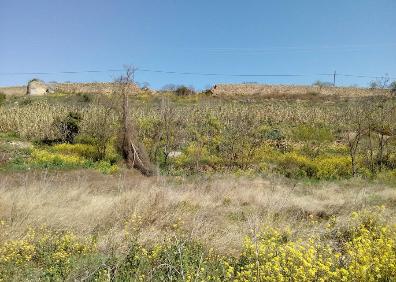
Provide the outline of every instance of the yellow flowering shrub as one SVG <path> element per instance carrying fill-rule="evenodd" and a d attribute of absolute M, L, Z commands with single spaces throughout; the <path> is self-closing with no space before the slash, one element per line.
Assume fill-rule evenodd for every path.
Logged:
<path fill-rule="evenodd" d="M 396 279 L 396 233 L 394 228 L 386 226 L 376 226 L 369 228 L 363 225 L 362 224 L 353 236 L 352 240 L 346 243 L 344 251 L 345 251 L 344 261 L 346 264 L 345 268 L 340 268 L 338 275 L 345 281 L 357 280 L 358 281 L 378 281 L 382 280 L 387 281 L 391 278 Z"/>
<path fill-rule="evenodd" d="M 316 175 L 316 167 L 312 160 L 305 156 L 301 155 L 296 152 L 289 152 L 279 156 L 275 161 L 277 162 L 277 166 L 276 171 L 280 172 L 288 177 L 312 177 Z"/>
<path fill-rule="evenodd" d="M 93 155 L 96 149 L 93 146 L 84 144 L 58 144 L 51 147 L 38 149 L 37 147 L 33 149 L 27 164 L 33 167 L 38 168 L 53 169 L 76 168 L 82 167 L 83 168 L 93 168 L 105 174 L 110 174 L 118 172 L 119 168 L 115 161 L 103 160 L 95 162 L 91 159 L 84 157 L 83 155 L 87 156 L 92 153 Z"/>
<path fill-rule="evenodd" d="M 262 146 L 257 153 L 256 158 L 261 161 L 260 167 L 264 170 L 268 170 L 271 168 L 275 171 L 280 173 L 288 177 L 308 177 L 327 180 L 334 179 L 342 179 L 351 177 L 352 170 L 350 157 L 341 155 L 326 155 L 313 158 L 308 157 L 297 151 L 282 153 L 268 146 Z"/>
<path fill-rule="evenodd" d="M 195 142 L 193 142 L 187 146 L 181 155 L 173 159 L 172 163 L 177 167 L 185 167 L 191 169 L 199 170 L 205 165 L 209 165 L 213 166 L 220 162 L 220 160 L 217 156 L 211 155 L 207 147 L 201 146 Z"/>
<path fill-rule="evenodd" d="M 315 161 L 316 168 L 317 166 L 316 177 L 319 179 L 340 179 L 347 178 L 352 176 L 352 168 L 351 161 L 350 157 L 346 156 L 332 156 L 319 158 Z"/>
<path fill-rule="evenodd" d="M 111 174 L 115 173 L 119 171 L 119 166 L 116 164 L 112 164 L 108 161 L 103 160 L 94 164 L 94 168 L 99 171 L 105 174 Z"/>
<path fill-rule="evenodd" d="M 80 156 L 74 155 L 67 155 L 60 153 L 56 153 L 50 152 L 46 150 L 40 149 L 33 149 L 31 155 L 31 162 L 33 165 L 37 165 L 41 167 L 47 168 L 56 167 L 76 167 L 83 166 L 87 161 L 86 159 Z"/>
<path fill-rule="evenodd" d="M 383 223 L 374 212 L 363 211 L 358 213 L 353 213 L 351 218 L 338 223 L 336 218 L 332 218 L 321 234 L 310 238 L 298 237 L 290 232 L 267 227 L 257 234 L 246 238 L 241 255 L 236 257 L 220 255 L 211 249 L 180 234 L 150 246 L 144 246 L 138 242 L 138 230 L 143 222 L 141 216 L 134 216 L 125 223 L 125 237 L 122 241 L 122 252 L 117 254 L 101 252 L 91 238 L 81 239 L 69 232 L 54 232 L 43 229 L 37 231 L 31 230 L 22 238 L 0 242 L 0 281 L 18 281 L 22 280 L 37 281 L 79 280 L 88 276 L 93 281 L 241 281 L 396 281 L 396 227 Z"/>
<path fill-rule="evenodd" d="M 64 143 L 60 144 L 56 144 L 51 147 L 52 151 L 64 154 L 71 154 L 84 157 L 87 158 L 94 159 L 97 153 L 97 149 L 95 146 L 88 144 L 73 144 Z"/>
<path fill-rule="evenodd" d="M 35 277 L 23 277 L 23 279 L 32 280 L 64 280 L 73 267 L 75 258 L 80 258 L 96 251 L 96 246 L 94 242 L 89 240 L 80 240 L 73 234 L 69 232 L 64 232 L 58 233 L 42 229 L 37 231 L 31 230 L 21 239 L 7 241 L 0 246 L 0 282 L 4 279 L 8 279 L 13 276 L 17 276 L 24 272 L 27 275 L 33 271 L 30 270 L 35 269 L 39 270 Z"/>
<path fill-rule="evenodd" d="M 247 238 L 245 242 L 244 252 L 241 258 L 241 265 L 235 275 L 236 280 L 241 281 L 250 281 L 254 280 L 267 281 L 290 281 L 291 278 L 295 281 L 313 281 L 320 277 L 327 277 L 332 280 L 336 275 L 337 257 L 341 257 L 339 253 L 333 254 L 332 249 L 328 246 L 322 246 L 312 239 L 307 243 L 288 241 L 283 234 L 276 230 L 271 229 L 259 235 L 256 242 L 251 238 Z"/>
<path fill-rule="evenodd" d="M 322 242 L 319 237 L 303 241 L 290 241 L 288 234 L 270 228 L 263 231 L 254 238 L 250 237 L 246 239 L 243 252 L 239 262 L 235 267 L 235 271 L 230 271 L 229 278 L 235 281 L 394 281 L 396 277 L 396 226 L 391 226 L 378 222 L 372 213 L 364 211 L 360 213 L 352 213 L 353 220 L 360 223 L 349 228 L 336 249 L 333 244 Z M 336 229 L 330 229 L 330 234 L 337 233 Z M 329 227 L 334 227 L 330 223 Z"/>
<path fill-rule="evenodd" d="M 0 249 L 0 264 L 10 263 L 14 263 L 18 265 L 31 260 L 33 255 L 35 252 L 35 246 L 26 240 L 12 240 L 14 241 L 9 241 L 5 243 Z"/>

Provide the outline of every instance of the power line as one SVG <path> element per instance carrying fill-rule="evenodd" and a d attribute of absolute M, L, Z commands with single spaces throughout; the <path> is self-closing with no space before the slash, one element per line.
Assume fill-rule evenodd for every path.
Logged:
<path fill-rule="evenodd" d="M 238 74 L 216 73 L 187 72 L 168 71 L 162 70 L 141 68 L 137 68 L 137 72 L 161 73 L 166 74 L 185 75 L 208 76 L 215 76 L 238 77 L 292 77 L 325 76 L 333 77 L 335 73 L 301 74 L 264 74 L 256 73 Z M 46 72 L 4 72 L 0 73 L 1 76 L 6 76 L 29 75 L 45 75 L 68 74 L 72 74 L 95 73 L 102 73 L 123 72 L 125 69 L 109 69 L 105 70 L 94 70 L 72 71 Z M 336 73 L 337 76 L 363 78 L 377 79 L 388 78 L 393 80 L 396 79 L 395 77 L 383 76 L 372 76 L 366 75 L 350 74 Z"/>
<path fill-rule="evenodd" d="M 160 70 L 142 69 L 138 69 L 138 71 L 147 72 L 162 73 L 169 74 L 188 75 L 209 76 L 220 76 L 241 77 L 288 77 L 305 76 L 307 75 L 302 74 L 234 74 L 214 73 L 209 73 L 189 72 L 184 72 L 166 71 Z"/>

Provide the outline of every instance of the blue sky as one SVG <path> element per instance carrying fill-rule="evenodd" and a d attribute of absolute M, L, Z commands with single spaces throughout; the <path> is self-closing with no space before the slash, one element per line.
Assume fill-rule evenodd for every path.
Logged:
<path fill-rule="evenodd" d="M 323 73 L 331 73 L 336 69 L 338 73 L 377 76 L 387 73 L 392 77 L 396 77 L 396 0 L 298 0 L 280 0 L 276 1 L 252 0 L 241 1 L 231 0 L 113 0 L 24 0 L 0 0 L 0 85 L 24 84 L 34 76 L 47 81 L 111 81 L 120 74 L 113 72 L 66 74 L 60 72 L 75 71 L 120 69 L 124 64 L 133 64 L 141 69 L 181 72 L 226 74 L 213 76 L 172 74 L 138 71 L 135 78 L 140 82 L 147 82 L 156 89 L 168 83 L 192 85 L 199 88 L 217 83 L 244 82 L 252 81 L 266 83 L 311 84 L 314 80 L 331 81 L 331 77 L 316 75 Z M 337 76 L 337 85 L 359 85 L 366 86 L 371 79 Z M 251 77 L 229 76 L 229 74 L 304 74 L 300 77 Z M 10 74 L 11 73 L 47 72 L 52 74 L 32 75 Z"/>

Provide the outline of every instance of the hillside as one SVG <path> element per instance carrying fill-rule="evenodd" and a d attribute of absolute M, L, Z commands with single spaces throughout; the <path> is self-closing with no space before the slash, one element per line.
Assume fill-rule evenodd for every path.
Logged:
<path fill-rule="evenodd" d="M 375 89 L 352 87 L 334 87 L 328 86 L 326 87 L 298 85 L 279 85 L 257 84 L 219 84 L 214 86 L 211 90 L 215 95 L 249 95 L 270 96 L 275 98 L 277 95 L 282 96 L 288 95 L 292 96 L 311 95 L 319 95 L 345 97 L 364 97 L 390 94 L 388 90 L 380 89 Z"/>
<path fill-rule="evenodd" d="M 109 94 L 113 92 L 115 88 L 115 84 L 107 82 L 92 82 L 88 83 L 46 83 L 57 93 L 61 93 L 70 94 L 74 93 L 87 94 Z M 19 95 L 17 96 L 25 95 L 27 91 L 27 86 L 11 86 L 7 87 L 0 87 L 0 93 L 3 93 L 7 95 Z M 135 86 L 132 90 L 136 92 L 140 92 L 141 91 L 139 87 Z"/>
<path fill-rule="evenodd" d="M 389 90 L 385 89 L 376 89 L 353 87 L 332 87 L 330 86 L 324 87 L 308 85 L 282 85 L 260 84 L 254 84 L 216 84 L 209 90 L 213 95 L 220 96 L 238 96 L 242 95 L 247 96 L 255 95 L 265 97 L 286 97 L 313 96 L 318 95 L 332 97 L 363 97 L 389 95 Z M 88 94 L 111 94 L 114 90 L 114 83 L 106 82 L 93 82 L 89 83 L 47 83 L 56 92 L 69 94 L 73 93 Z M 0 93 L 3 93 L 7 95 L 26 95 L 26 86 L 11 86 L 9 87 L 0 87 Z M 140 93 L 142 91 L 137 85 L 132 91 Z"/>

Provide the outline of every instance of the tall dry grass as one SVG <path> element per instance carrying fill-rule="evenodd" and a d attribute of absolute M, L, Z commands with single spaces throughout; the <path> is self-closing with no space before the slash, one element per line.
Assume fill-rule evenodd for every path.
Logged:
<path fill-rule="evenodd" d="M 22 237 L 30 227 L 44 226 L 57 230 L 70 230 L 81 236 L 92 235 L 98 238 L 100 246 L 104 249 L 121 247 L 124 232 L 137 217 L 139 221 L 138 240 L 148 244 L 161 241 L 177 232 L 182 232 L 206 245 L 226 254 L 234 254 L 239 253 L 243 237 L 263 225 L 275 227 L 289 226 L 300 236 L 307 237 L 324 232 L 324 227 L 333 215 L 341 220 L 348 217 L 352 211 L 357 211 L 379 205 L 384 205 L 391 221 L 395 221 L 396 203 L 396 189 L 384 185 L 364 182 L 357 179 L 336 183 L 304 184 L 276 177 L 262 178 L 249 178 L 229 176 L 217 176 L 209 178 L 172 178 L 160 177 L 148 179 L 127 171 L 117 176 L 105 176 L 90 170 L 67 172 L 39 172 L 2 174 L 0 180 L 0 220 L 5 221 L 0 236 L 0 240 Z M 313 226 L 312 221 L 320 222 Z"/>

